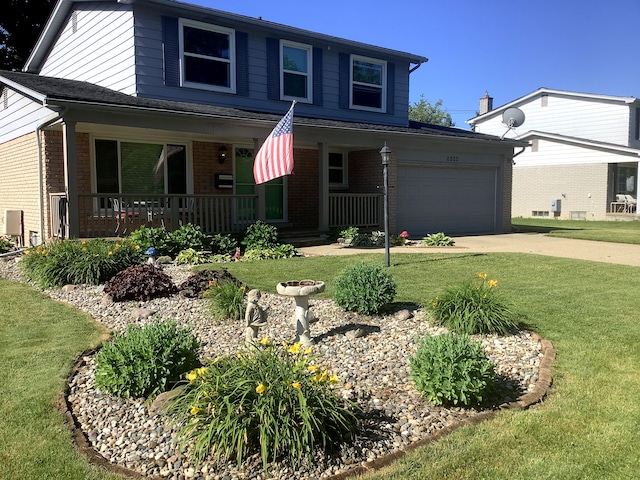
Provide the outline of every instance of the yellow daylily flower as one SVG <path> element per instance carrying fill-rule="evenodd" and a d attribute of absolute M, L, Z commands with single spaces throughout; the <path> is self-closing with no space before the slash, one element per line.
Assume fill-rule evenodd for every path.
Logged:
<path fill-rule="evenodd" d="M 190 410 L 191 415 L 196 415 L 202 410 L 199 407 L 195 406 L 193 406 Z"/>
<path fill-rule="evenodd" d="M 292 354 L 298 354 L 300 351 L 302 347 L 302 345 L 300 342 L 296 342 L 289 348 L 289 352 Z"/>
<path fill-rule="evenodd" d="M 196 372 L 197 371 L 190 371 L 185 375 L 187 379 L 191 382 L 195 381 L 197 379 L 198 375 Z"/>
<path fill-rule="evenodd" d="M 311 347 L 307 347 L 304 351 L 304 355 L 309 355 L 313 352 L 312 351 Z"/>
<path fill-rule="evenodd" d="M 478 273 L 477 277 L 482 279 L 486 279 L 487 278 L 487 274 L 485 273 Z"/>
<path fill-rule="evenodd" d="M 256 388 L 256 392 L 260 395 L 261 395 L 266 391 L 266 387 L 264 384 L 260 383 L 259 383 Z"/>
<path fill-rule="evenodd" d="M 266 336 L 262 338 L 259 343 L 264 346 L 270 346 L 271 344 L 271 343 L 268 337 L 266 337 Z"/>
<path fill-rule="evenodd" d="M 319 370 L 319 367 L 316 365 L 311 365 L 307 367 L 307 370 L 311 372 L 315 372 Z"/>
<path fill-rule="evenodd" d="M 490 288 L 495 287 L 498 285 L 498 281 L 493 279 L 491 281 L 490 279 L 487 283 Z"/>
<path fill-rule="evenodd" d="M 291 385 L 292 387 L 297 389 L 301 389 L 301 384 L 298 382 L 293 382 Z"/>
<path fill-rule="evenodd" d="M 335 375 L 331 375 L 329 379 L 330 382 L 336 384 L 334 383 L 338 383 L 338 376 L 334 374 Z"/>

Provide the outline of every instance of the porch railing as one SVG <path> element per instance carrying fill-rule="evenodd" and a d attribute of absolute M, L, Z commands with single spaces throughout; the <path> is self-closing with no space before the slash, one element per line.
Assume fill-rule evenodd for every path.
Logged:
<path fill-rule="evenodd" d="M 378 227 L 382 224 L 383 196 L 379 194 L 333 193 L 329 195 L 329 223 L 331 228 L 346 226 L 365 227 L 373 228 Z"/>
<path fill-rule="evenodd" d="M 256 221 L 257 195 L 134 195 L 112 194 L 79 194 L 80 235 L 84 237 L 105 237 L 128 234 L 141 226 L 154 227 L 164 226 L 167 230 L 172 231 L 187 223 L 192 223 L 200 226 L 203 232 L 210 234 L 239 232 Z"/>

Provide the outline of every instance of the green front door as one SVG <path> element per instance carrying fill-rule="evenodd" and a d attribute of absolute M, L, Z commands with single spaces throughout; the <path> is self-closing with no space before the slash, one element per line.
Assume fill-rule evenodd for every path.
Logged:
<path fill-rule="evenodd" d="M 253 149 L 241 147 L 234 148 L 235 158 L 235 173 L 234 177 L 235 187 L 235 193 L 239 195 L 244 194 L 255 194 L 255 183 L 253 175 L 253 166 L 254 160 Z M 265 220 L 270 221 L 281 221 L 285 220 L 284 187 L 284 176 L 265 183 Z M 236 215 L 239 220 L 244 220 L 250 218 L 257 218 L 254 206 L 240 200 L 236 206 Z"/>

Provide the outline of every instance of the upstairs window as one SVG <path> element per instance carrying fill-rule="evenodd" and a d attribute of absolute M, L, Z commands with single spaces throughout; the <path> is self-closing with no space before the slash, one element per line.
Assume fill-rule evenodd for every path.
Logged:
<path fill-rule="evenodd" d="M 235 93 L 236 89 L 235 80 L 235 32 L 231 29 L 180 19 L 180 28 L 181 80 L 183 86 L 188 86 L 224 92 Z"/>
<path fill-rule="evenodd" d="M 350 108 L 357 109 L 384 112 L 386 111 L 386 77 L 387 63 L 384 61 L 353 55 L 351 57 L 350 82 Z"/>
<path fill-rule="evenodd" d="M 312 103 L 312 80 L 313 76 L 312 67 L 312 47 L 308 45 L 300 44 L 292 42 L 281 41 L 280 46 L 280 71 L 281 75 L 280 84 L 281 90 L 280 95 L 282 100 L 294 100 Z"/>

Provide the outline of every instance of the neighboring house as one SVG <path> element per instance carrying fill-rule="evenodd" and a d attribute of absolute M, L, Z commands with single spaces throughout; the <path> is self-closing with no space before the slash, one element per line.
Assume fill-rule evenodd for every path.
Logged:
<path fill-rule="evenodd" d="M 379 151 L 386 141 L 393 153 L 389 172 L 389 221 L 391 234 L 406 230 L 418 237 L 432 232 L 463 233 L 505 232 L 510 230 L 512 157 L 515 148 L 526 143 L 462 130 L 415 123 L 408 120 L 409 74 L 428 59 L 422 56 L 378 47 L 199 6 L 165 0 L 59 0 L 22 73 L 1 71 L 2 99 L 0 106 L 0 214 L 11 229 L 19 228 L 28 243 L 57 236 L 86 237 L 121 235 L 141 225 L 174 227 L 185 222 L 197 223 L 208 233 L 239 231 L 258 218 L 276 224 L 280 229 L 298 232 L 327 232 L 333 228 L 350 225 L 381 230 L 383 173 Z M 290 105 L 296 99 L 294 122 L 294 174 L 257 186 L 253 183 L 253 155 Z"/>
<path fill-rule="evenodd" d="M 638 219 L 637 204 L 639 179 L 638 164 L 640 157 L 640 100 L 634 97 L 625 97 L 579 93 L 542 88 L 493 110 L 492 100 L 486 93 L 480 102 L 480 115 L 468 121 L 475 131 L 486 134 L 503 135 L 507 138 L 516 138 L 530 142 L 532 146 L 516 154 L 513 176 L 513 194 L 512 211 L 513 217 L 545 217 L 571 219 L 606 220 Z M 519 108 L 526 116 L 522 126 L 508 131 L 503 121 L 503 113 L 510 108 Z"/>

